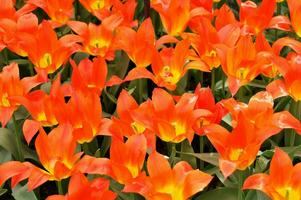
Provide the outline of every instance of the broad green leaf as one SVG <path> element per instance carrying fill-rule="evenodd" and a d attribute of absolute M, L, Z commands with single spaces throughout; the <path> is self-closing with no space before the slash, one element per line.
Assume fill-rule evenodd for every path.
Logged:
<path fill-rule="evenodd" d="M 238 194 L 238 189 L 234 188 L 219 188 L 217 189 L 202 193 L 201 195 L 195 198 L 195 200 L 229 200 L 237 200 Z"/>
<path fill-rule="evenodd" d="M 186 155 L 193 156 L 201 160 L 211 164 L 215 166 L 218 166 L 218 157 L 219 159 L 218 153 L 197 153 L 181 152 L 177 152 L 177 153 Z"/>
<path fill-rule="evenodd" d="M 270 198 L 263 193 L 264 192 L 254 190 L 250 190 L 247 194 L 245 200 L 270 200 Z"/>
<path fill-rule="evenodd" d="M 14 156 L 16 157 L 18 154 L 17 146 L 14 133 L 9 129 L 5 128 L 0 128 L 0 146 L 2 147 L 9 152 Z"/>
<path fill-rule="evenodd" d="M 189 155 L 181 154 L 180 156 L 181 160 L 187 161 L 193 168 L 197 168 L 197 164 L 196 159 L 195 157 Z M 184 140 L 181 144 L 181 151 L 184 152 L 194 153 L 194 151 L 191 145 L 190 145 L 188 140 Z"/>
<path fill-rule="evenodd" d="M 25 186 L 18 185 L 16 187 L 12 189 L 12 195 L 15 199 L 16 200 L 37 200 L 37 199 L 33 191 L 29 192 L 26 184 Z"/>
<path fill-rule="evenodd" d="M 9 152 L 16 158 L 18 155 L 18 151 L 17 147 L 16 138 L 15 134 L 10 129 L 4 128 L 0 128 L 0 147 L 4 148 L 5 150 Z M 25 158 L 32 159 L 36 161 L 38 161 L 37 155 L 35 151 L 31 150 L 27 145 L 23 144 L 21 146 Z"/>
<path fill-rule="evenodd" d="M 3 163 L 11 160 L 12 158 L 11 157 L 11 153 L 10 153 L 6 150 L 4 148 L 0 147 L 0 163 Z"/>

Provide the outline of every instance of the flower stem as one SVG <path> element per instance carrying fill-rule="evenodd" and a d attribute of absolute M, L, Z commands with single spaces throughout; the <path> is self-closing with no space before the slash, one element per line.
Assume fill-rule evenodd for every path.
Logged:
<path fill-rule="evenodd" d="M 16 137 L 16 141 L 18 153 L 18 158 L 19 156 L 18 160 L 22 162 L 24 161 L 24 157 L 22 149 L 22 136 L 20 131 L 19 131 L 15 116 L 13 113 L 12 119 L 13 117 L 13 121 Z"/>

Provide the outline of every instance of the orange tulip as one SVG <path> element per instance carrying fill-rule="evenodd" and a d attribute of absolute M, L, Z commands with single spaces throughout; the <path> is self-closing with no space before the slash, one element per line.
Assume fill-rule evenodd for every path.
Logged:
<path fill-rule="evenodd" d="M 142 135 L 134 135 L 129 137 L 125 143 L 124 143 L 118 139 L 113 138 L 110 150 L 110 160 L 112 168 L 112 173 L 113 173 L 112 177 L 121 184 L 125 184 L 130 183 L 142 173 L 141 171 L 143 166 L 146 153 L 146 138 Z"/>
<path fill-rule="evenodd" d="M 72 16 L 73 18 L 74 13 L 73 6 L 73 0 L 66 0 L 62 1 L 58 0 L 28 0 L 27 3 L 28 4 L 33 5 L 40 8 L 46 12 L 51 19 L 52 22 L 55 27 L 58 27 L 63 25 L 67 23 Z"/>
<path fill-rule="evenodd" d="M 276 5 L 276 0 L 263 0 L 261 4 L 257 7 L 256 3 L 255 3 L 251 1 L 242 2 L 241 4 L 240 13 L 240 21 L 243 25 L 243 28 L 247 33 L 256 34 L 256 35 L 264 30 L 264 29 L 269 28 L 275 28 L 288 31 L 290 30 L 290 21 L 284 16 L 279 16 L 273 17 L 274 12 Z"/>
<path fill-rule="evenodd" d="M 237 169 L 244 170 L 253 163 L 262 143 L 269 137 L 278 133 L 285 128 L 293 128 L 300 132 L 301 130 L 301 123 L 286 111 L 277 113 L 273 113 L 273 98 L 268 92 L 259 92 L 250 99 L 249 105 L 244 104 L 231 99 L 223 101 L 222 104 L 230 111 L 232 119 L 233 119 L 232 124 L 233 129 L 231 133 L 222 127 L 217 125 L 210 125 L 204 128 L 206 134 L 210 141 L 219 153 L 220 154 L 219 165 L 224 176 L 227 177 L 233 173 Z"/>
<path fill-rule="evenodd" d="M 110 14 L 110 10 L 113 5 L 114 1 L 115 0 L 79 0 L 79 1 L 83 6 L 85 8 L 91 13 L 101 20 L 109 16 Z"/>
<path fill-rule="evenodd" d="M 107 74 L 107 65 L 104 59 L 102 58 L 97 58 L 93 59 L 93 62 L 91 61 L 87 58 L 88 59 L 83 59 L 76 67 L 76 63 L 72 60 L 70 60 L 73 70 L 71 78 L 71 86 L 76 90 L 80 90 L 84 91 L 89 90 L 95 92 L 95 93 L 100 95 L 104 87 L 105 87 L 105 83 Z"/>
<path fill-rule="evenodd" d="M 57 36 L 55 32 L 48 21 L 43 21 L 39 26 L 37 32 L 30 34 L 23 33 L 20 37 L 20 44 L 22 48 L 28 55 L 29 59 L 34 65 L 36 70 L 40 73 L 53 73 L 66 62 L 70 55 L 75 52 L 80 48 L 76 43 L 79 39 L 74 35 L 66 35 L 58 40 Z"/>
<path fill-rule="evenodd" d="M 139 117 L 139 110 L 137 113 L 133 113 L 134 119 L 149 129 L 153 132 L 164 141 L 178 143 L 182 141 L 187 138 L 191 142 L 193 138 L 194 134 L 193 126 L 200 117 L 204 116 L 208 116 L 210 112 L 205 110 L 195 110 L 194 108 L 198 97 L 192 94 L 185 93 L 179 100 L 176 105 L 172 96 L 168 93 L 162 89 L 157 89 L 153 90 L 152 100 L 152 104 L 150 104 L 152 112 L 152 117 L 148 117 L 147 119 Z"/>
<path fill-rule="evenodd" d="M 197 19 L 199 20 L 191 21 L 189 25 L 191 29 L 193 29 L 195 33 L 184 33 L 180 35 L 190 41 L 192 46 L 197 53 L 196 60 L 200 59 L 203 62 L 207 65 L 210 70 L 211 70 L 220 66 L 221 62 L 216 50 L 215 45 L 218 44 L 224 44 L 230 47 L 234 47 L 238 40 L 240 35 L 240 30 L 238 27 L 229 25 L 225 27 L 218 31 L 213 27 L 209 19 L 202 17 Z"/>
<path fill-rule="evenodd" d="M 142 78 L 146 78 L 151 79 L 157 86 L 164 87 L 170 90 L 176 90 L 176 85 L 189 69 L 195 69 L 203 71 L 208 71 L 208 67 L 201 62 L 189 62 L 190 51 L 189 49 L 190 43 L 186 40 L 184 40 L 179 42 L 175 48 L 163 48 L 160 52 L 154 51 L 152 58 L 152 70 L 154 74 L 144 68 L 135 68 L 128 73 L 124 80 L 121 80 L 118 76 L 114 76 L 107 82 L 106 86 L 111 86 L 123 83 L 124 82 Z"/>
<path fill-rule="evenodd" d="M 301 199 L 301 165 L 300 163 L 294 166 L 293 166 L 292 162 L 287 154 L 279 148 L 276 148 L 275 153 L 272 159 L 270 166 L 270 170 L 269 175 L 260 173 L 261 174 L 256 174 L 249 177 L 244 181 L 243 189 L 251 189 L 260 190 L 265 193 L 273 200 L 297 200 Z"/>
<path fill-rule="evenodd" d="M 1 115 L 0 120 L 3 128 L 4 127 L 5 127 L 7 123 L 10 119 L 13 113 L 18 107 L 20 105 L 18 101 L 17 101 L 11 98 L 13 97 L 18 96 L 23 96 L 27 94 L 32 88 L 43 82 L 43 80 L 38 76 L 37 75 L 33 77 L 27 77 L 20 80 L 19 73 L 19 69 L 17 64 L 16 63 L 12 63 L 11 65 L 5 66 L 0 74 L 0 117 Z"/>
<path fill-rule="evenodd" d="M 273 78 L 274 78 L 279 74 L 279 70 L 282 66 L 281 62 L 282 58 L 278 57 L 279 56 L 275 54 L 273 49 L 270 45 L 265 36 L 263 33 L 259 33 L 256 38 L 256 44 L 255 42 L 256 49 L 258 52 L 263 51 L 267 53 L 266 57 L 270 62 L 271 63 L 267 65 L 269 66 L 263 70 L 262 74 L 263 74 L 268 77 Z"/>
<path fill-rule="evenodd" d="M 107 119 L 102 117 L 102 109 L 99 97 L 97 93 L 85 91 L 73 91 L 71 97 L 71 98 L 66 107 L 67 112 L 57 117 L 61 117 L 60 123 L 65 123 L 69 122 L 73 128 L 73 135 L 76 141 L 81 144 L 86 142 L 90 142 L 98 135 L 106 135 L 111 136 L 109 129 L 110 125 L 111 125 L 111 121 Z"/>
<path fill-rule="evenodd" d="M 155 46 L 155 34 L 150 17 L 144 21 L 136 32 L 132 29 L 128 27 L 121 27 L 117 29 L 117 46 L 126 52 L 129 57 L 136 65 L 136 67 L 146 67 L 151 64 L 152 58 L 152 53 L 154 52 Z"/>
<path fill-rule="evenodd" d="M 220 0 L 202 0 L 204 1 L 196 0 L 190 0 L 190 4 L 192 8 L 202 7 L 203 8 L 210 12 L 212 11 L 213 4 L 214 2 L 218 2 Z"/>
<path fill-rule="evenodd" d="M 299 134 L 301 130 L 301 124 L 298 119 L 294 118 L 288 111 L 285 111 L 274 113 L 273 106 L 274 106 L 273 99 L 272 95 L 270 93 L 262 91 L 254 95 L 250 100 L 248 105 L 240 102 L 236 102 L 234 99 L 222 100 L 220 103 L 231 113 L 232 117 L 232 126 L 235 127 L 239 120 L 239 115 L 241 111 L 245 116 L 248 121 L 254 124 L 256 128 L 262 129 L 267 133 L 269 128 L 273 131 L 278 132 L 285 128 L 292 128 L 296 130 Z"/>
<path fill-rule="evenodd" d="M 121 15 L 123 19 L 121 25 L 129 27 L 132 27 L 137 26 L 137 20 L 134 20 L 135 10 L 137 5 L 136 0 L 128 0 L 124 1 L 116 0 L 80 0 L 81 4 L 90 12 L 97 17 L 101 21 L 108 17 L 112 15 Z"/>
<path fill-rule="evenodd" d="M 230 24 L 233 25 L 237 25 L 235 26 L 239 27 L 239 22 L 235 19 L 235 15 L 234 14 L 230 8 L 227 4 L 223 4 L 223 5 L 220 9 L 215 11 L 216 15 L 215 26 L 217 30 L 219 30 L 224 27 Z"/>
<path fill-rule="evenodd" d="M 117 103 L 116 112 L 117 110 L 118 117 L 112 117 L 112 124 L 110 130 L 114 136 L 122 138 L 123 136 L 128 137 L 135 135 L 143 134 L 147 140 L 147 144 L 148 148 L 155 149 L 156 141 L 155 134 L 148 129 L 142 124 L 134 120 L 134 116 L 139 118 L 143 118 L 147 119 L 152 117 L 152 107 L 147 105 L 152 102 L 148 101 L 139 106 L 133 97 L 126 91 L 123 89 L 118 98 Z M 133 115 L 137 112 L 137 116 Z"/>
<path fill-rule="evenodd" d="M 121 25 L 131 27 L 135 27 L 138 25 L 138 21 L 136 20 L 134 20 L 135 12 L 137 4 L 137 1 L 135 0 L 129 0 L 123 1 L 115 0 L 112 8 L 112 12 L 111 15 L 121 15 L 123 19 Z"/>
<path fill-rule="evenodd" d="M 23 133 L 26 140 L 29 143 L 34 135 L 35 135 L 41 126 L 45 126 L 50 127 L 58 124 L 60 117 L 64 112 L 65 103 L 64 98 L 66 91 L 65 87 L 60 86 L 60 78 L 58 78 L 52 83 L 51 90 L 49 95 L 44 92 L 45 91 L 40 90 L 36 90 L 26 95 L 22 96 L 17 96 L 12 98 L 17 102 L 23 105 L 28 111 L 33 119 L 26 119 L 23 126 Z"/>
<path fill-rule="evenodd" d="M 301 2 L 296 0 L 287 0 L 288 5 L 290 13 L 291 22 L 294 29 L 296 33 L 300 38 L 301 36 L 301 13 Z"/>
<path fill-rule="evenodd" d="M 30 13 L 33 9 L 34 11 L 35 7 L 31 6 L 27 4 L 26 4 L 21 8 L 18 10 L 15 9 L 14 4 L 15 4 L 14 1 L 10 0 L 0 0 L 0 19 L 11 19 L 9 20 L 17 21 L 18 18 L 25 14 Z"/>
<path fill-rule="evenodd" d="M 202 134 L 203 130 L 203 127 L 209 125 L 213 123 L 218 124 L 220 123 L 222 118 L 227 114 L 227 111 L 224 109 L 220 103 L 215 104 L 215 100 L 213 94 L 210 88 L 201 88 L 201 87 L 200 83 L 196 88 L 194 93 L 198 98 L 195 105 L 195 109 L 201 109 L 210 111 L 211 113 L 206 116 L 199 118 L 194 128 L 198 134 Z"/>
<path fill-rule="evenodd" d="M 114 200 L 117 196 L 117 194 L 109 190 L 109 186 L 110 184 L 109 180 L 108 180 L 101 178 L 97 178 L 91 181 L 88 180 L 83 174 L 79 173 L 74 175 L 73 175 L 70 180 L 68 188 L 68 192 L 65 196 L 61 195 L 53 195 L 46 198 L 46 200 L 80 200 L 84 199 L 93 200 L 105 199 L 110 200 Z"/>
<path fill-rule="evenodd" d="M 188 0 L 174 1 L 176 0 L 161 1 L 163 0 L 152 0 L 151 3 L 151 7 L 156 10 L 159 14 L 165 29 L 170 35 L 176 36 L 183 32 L 186 28 L 188 22 L 190 18 L 190 1 Z"/>
<path fill-rule="evenodd" d="M 206 11 L 204 8 L 200 7 L 193 9 L 190 8 L 190 0 L 166 0 L 168 1 L 160 0 L 151 0 L 151 7 L 158 12 L 162 21 L 163 25 L 165 29 L 168 34 L 173 36 L 177 36 L 183 32 L 185 30 L 190 19 L 196 16 L 208 14 L 210 14 L 210 12 Z"/>
<path fill-rule="evenodd" d="M 115 50 L 112 45 L 114 44 L 115 38 L 114 34 L 115 29 L 119 26 L 122 21 L 122 17 L 118 15 L 113 15 L 103 20 L 101 25 L 97 25 L 90 23 L 87 25 L 86 23 L 78 21 L 72 21 L 68 22 L 68 26 L 79 35 L 82 40 L 83 46 L 82 52 L 83 51 L 95 56 L 105 57 L 107 59 L 112 60 L 114 57 L 114 52 Z"/>
<path fill-rule="evenodd" d="M 6 47 L 10 50 L 24 57 L 28 55 L 27 54 L 22 48 L 20 44 L 20 39 L 18 38 L 22 37 L 23 33 L 32 34 L 36 33 L 36 32 L 38 28 L 38 19 L 34 14 L 30 13 L 31 14 L 26 14 L 19 16 L 17 20 L 7 19 L 9 18 L 1 19 L 0 22 L 0 37 L 3 43 L 3 47 L 2 48 Z M 1 43 L 0 41 L 0 45 L 1 47 Z"/>
<path fill-rule="evenodd" d="M 217 49 L 218 54 L 221 59 L 222 67 L 223 70 L 228 77 L 228 82 L 229 88 L 232 94 L 235 95 L 239 88 L 244 85 L 248 83 L 254 79 L 265 69 L 270 65 L 270 60 L 265 56 L 269 53 L 263 52 L 257 52 L 255 46 L 255 45 L 252 41 L 250 36 L 241 36 L 236 46 L 231 48 L 224 45 L 220 45 Z"/>
<path fill-rule="evenodd" d="M 40 129 L 40 132 L 35 141 L 35 145 L 38 157 L 44 169 L 39 168 L 28 162 L 23 163 L 15 161 L 10 161 L 0 165 L 0 185 L 2 185 L 7 179 L 12 178 L 12 187 L 14 187 L 21 181 L 28 178 L 28 188 L 30 191 L 38 187 L 49 180 L 61 181 L 62 180 L 80 172 L 84 173 L 101 174 L 110 175 L 110 169 L 109 160 L 104 158 L 97 158 L 86 156 L 81 159 L 80 158 L 83 152 L 75 153 L 77 144 L 72 135 L 72 127 L 67 124 L 63 124 L 54 129 L 47 135 L 43 129 Z"/>
<path fill-rule="evenodd" d="M 284 37 L 278 40 L 273 44 L 273 49 L 276 55 L 280 54 L 281 49 L 285 46 L 288 46 L 293 49 L 296 53 L 291 53 L 289 57 L 286 60 L 281 58 L 278 69 L 280 73 L 283 77 L 283 79 L 278 79 L 272 82 L 266 87 L 268 91 L 272 93 L 273 97 L 276 98 L 289 95 L 296 101 L 301 100 L 301 82 L 299 77 L 301 73 L 300 67 L 301 63 L 301 43 L 293 39 Z"/>
<path fill-rule="evenodd" d="M 168 200 L 185 200 L 198 192 L 203 190 L 209 183 L 212 179 L 212 177 L 205 173 L 198 170 L 193 170 L 190 165 L 186 162 L 182 161 L 176 164 L 172 170 L 167 160 L 160 154 L 156 152 L 152 152 L 148 159 L 147 166 L 149 174 L 149 177 L 143 176 L 143 175 L 138 178 L 133 183 L 127 184 L 123 190 L 125 192 L 133 192 L 138 193 L 145 197 L 148 200 L 157 200 L 161 199 Z"/>

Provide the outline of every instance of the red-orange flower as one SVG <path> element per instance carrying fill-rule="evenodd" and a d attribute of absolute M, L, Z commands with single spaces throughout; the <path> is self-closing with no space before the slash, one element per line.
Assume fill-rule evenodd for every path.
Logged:
<path fill-rule="evenodd" d="M 26 4 L 30 4 L 40 8 L 46 12 L 51 19 L 51 22 L 52 20 L 54 26 L 61 26 L 67 23 L 72 16 L 73 18 L 74 13 L 73 6 L 73 0 L 65 0 L 63 1 L 59 0 L 28 0 Z"/>
<path fill-rule="evenodd" d="M 82 173 L 103 174 L 107 175 L 110 174 L 110 169 L 109 160 L 104 158 L 97 158 L 86 156 L 81 159 L 80 158 L 83 152 L 75 153 L 77 144 L 72 135 L 72 127 L 67 124 L 56 127 L 47 135 L 43 129 L 40 129 L 40 132 L 35 141 L 35 145 L 38 157 L 43 167 L 43 169 L 36 166 L 28 162 L 23 163 L 15 161 L 10 161 L 0 165 L 0 185 L 2 185 L 7 179 L 12 178 L 12 187 L 16 186 L 21 181 L 28 178 L 28 188 L 30 191 L 38 187 L 42 184 L 49 180 L 61 181 L 62 180 L 80 172 Z"/>
<path fill-rule="evenodd" d="M 300 38 L 301 36 L 301 6 L 301 2 L 296 0 L 287 0 L 288 5 L 290 13 L 291 21 L 293 27 L 296 33 Z"/>
<path fill-rule="evenodd" d="M 199 7 L 192 9 L 190 7 L 190 0 L 151 0 L 151 7 L 156 10 L 159 14 L 166 32 L 170 35 L 176 36 L 182 33 L 186 28 L 189 21 L 192 17 L 204 14 L 206 14 L 211 13 L 202 8 L 203 7 Z"/>
<path fill-rule="evenodd" d="M 260 92 L 251 98 L 249 105 L 237 102 L 232 99 L 226 100 L 222 102 L 226 108 L 230 111 L 232 119 L 233 119 L 232 124 L 233 129 L 231 133 L 221 126 L 215 125 L 210 125 L 204 128 L 210 141 L 219 153 L 220 154 L 219 163 L 220 168 L 224 176 L 227 177 L 233 173 L 237 169 L 244 170 L 253 163 L 262 143 L 269 137 L 278 133 L 284 128 L 294 128 L 300 133 L 301 123 L 286 111 L 277 113 L 273 113 L 273 99 L 271 95 L 266 92 Z"/>
<path fill-rule="evenodd" d="M 204 63 L 200 62 L 189 62 L 190 53 L 190 49 L 189 51 L 190 44 L 187 40 L 183 40 L 178 43 L 175 48 L 163 48 L 160 52 L 154 51 L 152 58 L 152 65 L 151 63 L 153 74 L 145 68 L 135 68 L 128 73 L 124 80 L 121 80 L 118 76 L 114 76 L 107 82 L 106 86 L 111 86 L 123 83 L 123 82 L 143 78 L 147 78 L 152 80 L 156 84 L 161 87 L 164 87 L 170 90 L 175 90 L 177 86 L 176 85 L 189 69 L 195 69 L 203 71 L 208 71 L 208 67 Z"/>
<path fill-rule="evenodd" d="M 139 110 L 133 113 L 134 119 L 145 127 L 149 129 L 153 132 L 164 141 L 169 142 L 179 143 L 185 139 L 187 139 L 191 142 L 193 138 L 194 134 L 193 126 L 196 122 L 196 120 L 203 116 L 207 116 L 210 112 L 205 110 L 195 110 L 194 108 L 197 100 L 197 96 L 190 94 L 186 93 L 182 95 L 176 105 L 173 98 L 169 93 L 168 93 L 162 89 L 155 88 L 153 92 L 152 99 L 152 104 L 150 104 L 152 112 L 151 113 L 151 117 L 140 117 Z"/>
<path fill-rule="evenodd" d="M 195 109 L 200 109 L 207 110 L 211 112 L 206 117 L 206 115 L 199 118 L 194 128 L 198 134 L 202 134 L 203 132 L 203 127 L 209 125 L 213 123 L 218 124 L 222 121 L 221 120 L 227 113 L 226 109 L 219 103 L 216 104 L 215 101 L 213 94 L 210 88 L 202 88 L 200 84 L 196 87 L 194 94 L 198 97 L 196 98 L 198 98 L 195 105 Z"/>
<path fill-rule="evenodd" d="M 227 47 L 224 45 L 220 45 L 217 50 L 218 54 L 221 59 L 222 67 L 223 70 L 228 77 L 228 82 L 229 88 L 232 94 L 235 95 L 239 88 L 244 85 L 248 83 L 254 79 L 266 68 L 270 65 L 270 60 L 266 57 L 267 53 L 265 52 L 257 52 L 255 45 L 252 41 L 252 38 L 249 36 L 241 36 L 236 46 L 234 47 Z"/>
<path fill-rule="evenodd" d="M 147 140 L 147 146 L 152 149 L 155 149 L 156 143 L 155 133 L 146 128 L 141 122 L 135 121 L 134 116 L 133 118 L 134 113 L 137 113 L 135 117 L 139 118 L 143 118 L 147 119 L 152 117 L 152 106 L 148 106 L 152 102 L 148 101 L 139 105 L 138 105 L 134 98 L 126 91 L 123 89 L 118 98 L 117 103 L 116 111 L 119 117 L 112 117 L 112 124 L 110 130 L 114 136 L 123 138 L 123 136 L 128 137 L 135 135 L 143 134 Z"/>
<path fill-rule="evenodd" d="M 25 52 L 22 48 L 20 44 L 20 39 L 18 38 L 22 37 L 23 32 L 24 33 L 31 34 L 37 33 L 36 32 L 38 28 L 38 19 L 34 14 L 30 13 L 31 14 L 26 14 L 19 16 L 16 20 L 12 19 L 6 18 L 0 20 L 0 50 L 5 47 L 6 47 L 10 50 L 24 57 L 27 56 L 27 52 Z"/>
<path fill-rule="evenodd" d="M 120 15 L 113 15 L 103 20 L 101 25 L 96 25 L 91 23 L 87 24 L 83 22 L 77 21 L 72 21 L 68 22 L 68 26 L 74 31 L 78 34 L 82 41 L 83 47 L 82 51 L 83 51 L 95 56 L 105 57 L 107 59 L 112 60 L 114 57 L 114 53 L 115 49 L 113 46 L 115 38 L 114 33 L 115 29 L 119 26 L 123 19 Z"/>
<path fill-rule="evenodd" d="M 198 192 L 203 190 L 209 183 L 212 179 L 212 177 L 205 173 L 198 170 L 193 170 L 191 166 L 186 162 L 182 161 L 177 163 L 172 170 L 167 160 L 160 154 L 156 152 L 153 152 L 148 159 L 147 165 L 149 176 L 141 176 L 131 183 L 126 185 L 123 191 L 126 192 L 135 192 L 140 194 L 148 200 L 157 200 L 161 199 L 168 200 L 185 200 Z"/>
<path fill-rule="evenodd" d="M 58 38 L 50 23 L 44 20 L 39 26 L 37 32 L 30 34 L 24 33 L 19 37 L 21 47 L 28 55 L 29 60 L 34 64 L 36 70 L 40 73 L 42 72 L 47 73 L 53 73 L 66 62 L 71 54 L 77 51 L 79 47 L 76 43 L 79 39 L 74 35 L 66 35 L 59 39 Z"/>
<path fill-rule="evenodd" d="M 37 85 L 43 82 L 39 77 L 40 76 L 28 77 L 24 78 L 20 81 L 19 73 L 19 69 L 17 64 L 16 63 L 12 63 L 11 65 L 5 66 L 0 74 L 0 119 L 2 126 L 4 128 L 11 117 L 13 113 L 18 107 L 20 105 L 18 101 L 17 101 L 11 98 L 13 97 L 18 96 L 23 96 L 27 94 L 30 90 L 31 89 Z"/>
<path fill-rule="evenodd" d="M 14 100 L 25 107 L 31 115 L 32 119 L 26 119 L 23 126 L 23 133 L 26 140 L 29 143 L 34 135 L 35 135 L 41 126 L 46 126 L 50 127 L 58 124 L 59 121 L 62 121 L 62 117 L 64 120 L 63 114 L 65 114 L 65 109 L 64 111 L 65 103 L 64 98 L 66 93 L 66 89 L 65 85 L 61 86 L 60 83 L 60 78 L 57 78 L 52 84 L 49 96 L 44 91 L 40 90 L 36 90 L 29 93 L 23 96 L 16 96 L 12 98 Z"/>
<path fill-rule="evenodd" d="M 217 44 L 223 44 L 230 47 L 234 47 L 238 40 L 240 36 L 240 28 L 230 25 L 224 27 L 218 31 L 212 25 L 210 20 L 206 18 L 202 17 L 197 20 L 190 22 L 190 26 L 194 31 L 196 33 L 184 33 L 180 35 L 190 41 L 192 46 L 198 55 L 193 56 L 196 60 L 200 59 L 202 61 L 208 66 L 208 70 L 219 67 L 221 63 L 221 60 L 218 55 L 215 46 Z"/>
<path fill-rule="evenodd" d="M 79 0 L 80 3 L 91 13 L 97 17 L 101 20 L 110 15 L 111 11 L 110 13 L 111 6 L 112 7 L 115 0 Z"/>
<path fill-rule="evenodd" d="M 272 93 L 274 98 L 277 98 L 283 96 L 289 95 L 296 101 L 301 100 L 301 82 L 300 78 L 301 71 L 300 67 L 301 63 L 301 43 L 293 39 L 289 38 L 281 38 L 274 43 L 273 48 L 277 56 L 284 46 L 288 46 L 292 48 L 296 53 L 292 53 L 288 56 L 286 60 L 282 59 L 278 69 L 280 73 L 283 77 L 283 79 L 278 79 L 272 82 L 267 86 L 267 90 Z"/>
<path fill-rule="evenodd" d="M 155 34 L 150 17 L 142 23 L 136 32 L 132 29 L 128 27 L 121 27 L 117 29 L 117 46 L 126 52 L 129 57 L 136 65 L 136 67 L 146 67 L 151 64 L 152 58 L 152 53 L 154 52 L 155 46 Z"/>
<path fill-rule="evenodd" d="M 256 34 L 256 35 L 264 30 L 264 29 L 269 28 L 275 28 L 285 30 L 290 30 L 290 23 L 289 19 L 284 16 L 279 16 L 273 17 L 274 12 L 276 5 L 276 0 L 263 0 L 261 4 L 257 7 L 256 3 L 255 3 L 251 1 L 242 2 L 241 4 L 240 11 L 240 22 L 242 23 L 243 27 L 243 28 L 247 33 Z"/>
<path fill-rule="evenodd" d="M 125 143 L 116 138 L 113 138 L 110 150 L 110 159 L 112 170 L 112 177 L 121 184 L 125 184 L 130 183 L 142 173 L 141 171 L 143 166 L 147 148 L 146 143 L 146 138 L 142 135 L 134 135 L 129 137 Z"/>
<path fill-rule="evenodd" d="M 90 181 L 83 175 L 83 174 L 80 173 L 73 175 L 70 180 L 68 188 L 68 192 L 65 196 L 61 195 L 53 195 L 46 198 L 46 200 L 83 200 L 81 199 L 96 200 L 103 199 L 110 200 L 114 200 L 117 196 L 117 194 L 109 190 L 109 186 L 110 184 L 109 180 L 108 180 L 101 178 L 97 178 Z"/>
<path fill-rule="evenodd" d="M 292 162 L 287 154 L 279 148 L 276 148 L 275 153 L 272 159 L 270 166 L 270 170 L 269 175 L 265 174 L 256 174 L 249 177 L 244 181 L 243 189 L 253 189 L 260 190 L 265 193 L 273 200 L 297 200 L 301 199 L 301 165 L 300 163 L 294 166 L 293 166 Z"/>
<path fill-rule="evenodd" d="M 70 123 L 73 128 L 73 135 L 78 143 L 90 142 L 98 135 L 111 135 L 109 129 L 111 122 L 110 120 L 102 117 L 102 108 L 98 94 L 93 92 L 87 91 L 73 91 L 70 100 L 66 106 L 65 113 L 61 115 L 58 115 L 58 119 L 60 123 Z"/>
<path fill-rule="evenodd" d="M 76 67 L 76 63 L 72 60 L 70 60 L 73 70 L 71 78 L 71 85 L 73 89 L 78 90 L 85 91 L 87 90 L 95 92 L 95 93 L 100 95 L 102 91 L 105 86 L 105 84 L 107 73 L 107 65 L 104 59 L 102 58 L 97 58 L 93 59 L 93 62 L 87 58 L 82 60 L 81 61 Z"/>

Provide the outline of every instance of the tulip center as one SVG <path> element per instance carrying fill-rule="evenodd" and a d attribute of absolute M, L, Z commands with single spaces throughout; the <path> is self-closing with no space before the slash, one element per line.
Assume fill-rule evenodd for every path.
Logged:
<path fill-rule="evenodd" d="M 164 81 L 168 83 L 172 83 L 174 78 L 174 76 L 172 72 L 171 71 L 170 66 L 164 66 L 160 74 L 160 75 Z"/>
<path fill-rule="evenodd" d="M 103 8 L 104 8 L 105 3 L 104 0 L 97 0 L 93 2 L 91 6 L 92 9 L 95 10 L 99 10 Z"/>
<path fill-rule="evenodd" d="M 245 80 L 250 70 L 249 69 L 249 68 L 242 67 L 238 69 L 236 73 L 236 77 L 240 80 Z"/>
<path fill-rule="evenodd" d="M 231 149 L 231 151 L 229 157 L 231 161 L 237 161 L 240 157 L 244 151 L 245 150 L 238 148 L 240 149 Z"/>
<path fill-rule="evenodd" d="M 45 68 L 52 64 L 52 57 L 50 53 L 45 53 L 42 57 L 39 62 L 39 67 L 44 68 Z"/>
<path fill-rule="evenodd" d="M 8 99 L 8 95 L 9 94 L 5 93 L 2 95 L 1 102 L 1 106 L 6 107 L 10 107 L 11 106 L 9 100 Z"/>
<path fill-rule="evenodd" d="M 131 125 L 132 129 L 136 132 L 134 133 L 140 134 L 144 132 L 146 128 L 140 123 L 138 122 L 135 122 L 131 123 Z"/>
<path fill-rule="evenodd" d="M 38 114 L 36 119 L 38 120 L 36 121 L 44 122 L 42 121 L 47 121 L 47 118 L 45 112 L 42 112 Z"/>
<path fill-rule="evenodd" d="M 215 50 L 211 50 L 208 54 L 209 57 L 216 57 L 217 56 L 217 52 Z"/>
<path fill-rule="evenodd" d="M 96 48 L 99 48 L 108 47 L 108 45 L 107 41 L 106 41 L 102 39 L 95 39 L 91 41 L 90 45 Z"/>
<path fill-rule="evenodd" d="M 289 200 L 298 200 L 300 199 L 300 195 L 298 191 L 297 193 L 297 190 L 292 189 L 294 188 L 289 187 L 286 187 L 282 188 L 276 191 L 280 194 L 280 196 L 284 197 L 284 199 Z"/>
<path fill-rule="evenodd" d="M 170 124 L 174 127 L 176 136 L 183 134 L 186 132 L 186 128 L 184 124 L 177 122 L 173 122 Z"/>

